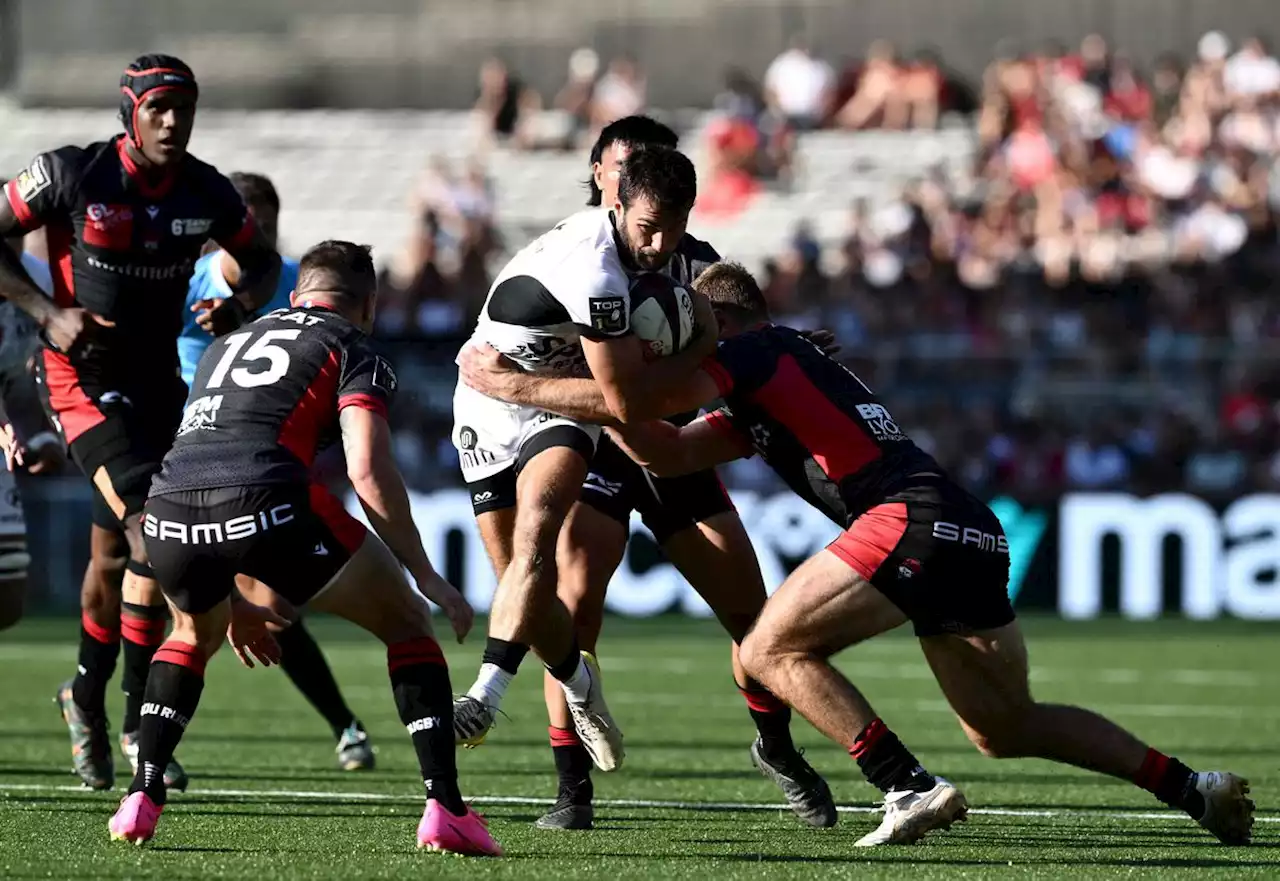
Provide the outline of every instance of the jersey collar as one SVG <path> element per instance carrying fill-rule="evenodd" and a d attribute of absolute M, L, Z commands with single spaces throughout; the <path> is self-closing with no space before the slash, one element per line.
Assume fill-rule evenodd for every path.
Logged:
<path fill-rule="evenodd" d="M 163 198 L 171 189 L 176 178 L 176 169 L 167 169 L 158 180 L 154 180 L 147 175 L 146 171 L 139 166 L 130 155 L 127 149 L 127 140 L 122 134 L 115 138 L 117 152 L 125 172 L 145 197 L 154 199 Z"/>

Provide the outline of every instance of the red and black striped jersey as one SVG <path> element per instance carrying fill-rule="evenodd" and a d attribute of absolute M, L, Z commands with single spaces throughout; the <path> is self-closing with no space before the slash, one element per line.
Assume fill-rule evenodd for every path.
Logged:
<path fill-rule="evenodd" d="M 392 367 L 372 347 L 364 331 L 333 311 L 313 307 L 278 310 L 211 344 L 199 362 L 176 439 L 151 487 L 152 496 L 180 491 L 284 483 L 309 484 L 311 467 L 319 450 L 339 439 L 339 412 L 348 407 L 358 407 L 385 415 L 398 384 Z"/>
<path fill-rule="evenodd" d="M 902 479 L 917 473 L 944 473 L 934 459 L 909 440 L 887 410 L 856 375 L 794 329 L 775 325 L 769 325 L 720 341 L 716 354 L 702 367 L 716 382 L 725 405 L 705 417 L 710 423 L 729 432 L 759 454 L 795 492 L 845 528 L 869 508 L 879 503 Z"/>
<path fill-rule="evenodd" d="M 92 351 L 74 365 L 79 375 L 93 374 L 98 384 L 109 386 L 177 365 L 176 340 L 183 325 L 183 310 L 192 270 L 205 242 L 212 238 L 235 254 L 255 238 L 253 221 L 231 182 L 213 167 L 189 155 L 163 177 L 151 180 L 134 162 L 124 146 L 123 135 L 83 147 L 69 146 L 41 154 L 3 189 L 10 206 L 24 231 L 46 228 L 54 300 L 61 306 L 79 306 L 116 324 Z M 66 360 L 57 352 L 48 353 L 56 360 Z"/>

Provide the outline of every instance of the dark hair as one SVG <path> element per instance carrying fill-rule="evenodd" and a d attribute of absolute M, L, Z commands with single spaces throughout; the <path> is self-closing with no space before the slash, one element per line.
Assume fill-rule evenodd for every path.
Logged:
<path fill-rule="evenodd" d="M 303 255 L 299 262 L 296 290 L 300 293 L 314 292 L 322 293 L 342 306 L 360 306 L 376 291 L 377 277 L 369 246 L 338 240 L 326 240 L 314 246 Z"/>
<path fill-rule="evenodd" d="M 715 309 L 731 313 L 737 318 L 748 321 L 766 320 L 769 316 L 767 303 L 759 286 L 750 272 L 738 262 L 722 261 L 713 264 L 700 274 L 692 286 L 694 290 L 706 296 Z"/>
<path fill-rule="evenodd" d="M 647 147 L 633 151 L 620 165 L 618 197 L 624 209 L 642 197 L 650 199 L 660 214 L 679 212 L 686 213 L 692 209 L 697 197 L 697 180 L 694 165 L 688 157 L 673 148 Z"/>
<path fill-rule="evenodd" d="M 230 181 L 249 208 L 267 207 L 277 212 L 280 210 L 280 200 L 277 192 L 272 182 L 264 175 L 247 172 L 235 172 L 228 176 Z"/>
<path fill-rule="evenodd" d="M 648 116 L 632 115 L 611 122 L 602 129 L 590 152 L 589 162 L 592 167 L 603 160 L 604 152 L 615 143 L 623 143 L 634 147 L 647 146 L 659 146 L 675 149 L 678 145 L 679 139 L 675 131 L 668 126 Z M 592 174 L 586 182 L 589 195 L 588 206 L 597 207 L 602 204 L 603 195 Z"/>

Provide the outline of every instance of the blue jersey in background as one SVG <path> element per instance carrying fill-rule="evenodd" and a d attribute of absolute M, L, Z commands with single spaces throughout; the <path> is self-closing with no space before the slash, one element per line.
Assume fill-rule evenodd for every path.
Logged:
<path fill-rule="evenodd" d="M 198 302 L 208 299 L 223 299 L 233 294 L 221 273 L 219 262 L 223 251 L 216 251 L 201 258 L 196 264 L 189 286 L 184 313 L 184 326 L 177 342 L 183 380 L 190 386 L 198 363 L 204 351 L 215 338 L 196 324 L 196 315 L 190 308 Z M 283 257 L 277 290 L 269 303 L 256 313 L 254 317 L 276 309 L 289 307 L 289 297 L 296 285 L 298 274 L 298 261 Z"/>

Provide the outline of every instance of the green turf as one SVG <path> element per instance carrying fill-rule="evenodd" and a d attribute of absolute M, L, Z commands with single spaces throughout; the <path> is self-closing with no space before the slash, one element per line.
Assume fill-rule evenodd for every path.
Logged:
<path fill-rule="evenodd" d="M 0 636 L 0 657 L 7 675 L 0 691 L 0 879 L 30 878 L 433 879 L 459 878 L 638 879 L 983 878 L 1280 877 L 1280 824 L 1272 794 L 1280 788 L 1280 643 L 1273 627 L 1232 624 L 1027 623 L 1039 697 L 1094 705 L 1196 768 L 1235 770 L 1251 779 L 1260 810 L 1252 849 L 1223 849 L 1185 818 L 1134 816 L 1164 810 L 1151 797 L 1124 783 L 1040 761 L 995 762 L 976 754 L 947 712 L 912 639 L 893 635 L 846 653 L 841 663 L 929 768 L 960 784 L 975 808 L 1016 810 L 1016 814 L 982 814 L 917 846 L 855 851 L 850 844 L 875 823 L 868 813 L 843 813 L 835 830 L 811 831 L 785 812 L 714 809 L 715 803 L 773 804 L 779 796 L 749 765 L 750 722 L 729 678 L 727 643 L 711 624 L 672 619 L 642 622 L 609 621 L 602 655 L 611 705 L 627 733 L 628 765 L 616 775 L 597 775 L 597 798 L 699 803 L 705 808 L 601 807 L 592 833 L 547 833 L 531 828 L 540 806 L 504 803 L 482 805 L 508 855 L 504 860 L 479 861 L 419 853 L 412 847 L 421 791 L 413 755 L 391 700 L 382 651 L 372 640 L 335 621 L 313 623 L 349 698 L 379 746 L 377 771 L 359 775 L 335 771 L 329 731 L 276 670 L 242 671 L 228 652 L 212 664 L 204 700 L 179 753 L 194 777 L 191 792 L 174 796 L 154 843 L 143 849 L 108 842 L 105 825 L 119 795 L 71 790 L 67 738 L 49 698 L 74 667 L 74 621 L 32 621 Z M 531 661 L 505 706 L 510 716 L 482 748 L 460 754 L 463 790 L 467 795 L 549 798 L 554 792 L 537 669 Z M 868 807 L 876 798 L 849 758 L 798 720 L 793 727 L 814 765 L 828 776 L 841 804 Z M 456 689 L 470 683 L 483 640 L 475 637 L 469 646 L 449 650 Z"/>

